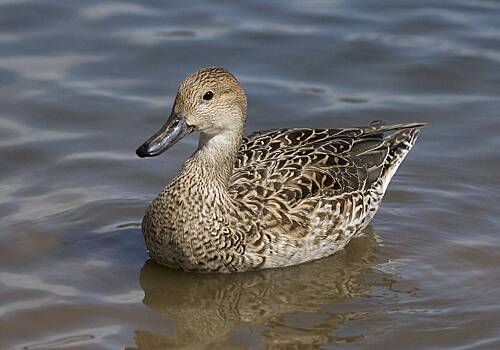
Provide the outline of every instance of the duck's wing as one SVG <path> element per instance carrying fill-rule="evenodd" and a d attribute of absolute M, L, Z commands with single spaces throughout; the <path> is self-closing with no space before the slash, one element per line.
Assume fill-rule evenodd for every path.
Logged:
<path fill-rule="evenodd" d="M 376 190 L 380 199 L 397 168 L 415 142 L 421 123 L 386 125 L 374 125 L 363 128 L 333 129 L 284 129 L 255 133 L 244 139 L 238 154 L 234 171 L 229 183 L 229 192 L 242 212 L 263 221 L 265 226 L 283 226 L 288 222 L 291 231 L 307 232 L 310 218 L 319 206 L 345 201 L 355 202 L 364 200 L 371 191 Z M 385 136 L 386 131 L 391 133 Z"/>
<path fill-rule="evenodd" d="M 289 265 L 328 255 L 342 248 L 360 230 L 366 226 L 373 216 L 392 176 L 413 145 L 422 124 L 415 123 L 388 126 L 374 125 L 364 128 L 336 129 L 292 129 L 272 130 L 251 135 L 243 141 L 237 158 L 233 175 L 230 179 L 229 192 L 238 211 L 234 216 L 242 232 L 246 232 L 247 248 L 268 267 Z"/>
<path fill-rule="evenodd" d="M 363 128 L 333 129 L 311 129 L 303 128 L 271 130 L 252 134 L 244 139 L 240 148 L 236 162 L 234 173 L 230 180 L 230 189 L 239 193 L 238 196 L 251 196 L 261 200 L 269 197 L 279 197 L 289 207 L 306 198 L 327 192 L 332 195 L 365 190 L 381 179 L 390 166 L 389 158 L 396 157 L 396 144 L 413 143 L 419 128 L 425 124 L 413 123 L 387 126 L 375 125 Z M 384 132 L 395 132 L 387 137 L 384 137 Z"/>

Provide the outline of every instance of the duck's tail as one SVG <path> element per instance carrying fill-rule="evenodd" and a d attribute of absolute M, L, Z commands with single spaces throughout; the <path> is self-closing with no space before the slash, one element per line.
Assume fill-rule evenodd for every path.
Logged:
<path fill-rule="evenodd" d="M 382 194 L 386 191 L 387 187 L 393 176 L 404 159 L 415 143 L 418 137 L 421 128 L 425 126 L 425 123 L 409 123 L 407 124 L 400 124 L 385 126 L 371 126 L 375 129 L 373 131 L 375 134 L 395 131 L 384 138 L 384 144 L 389 145 L 389 151 L 385 160 L 380 178 L 382 187 Z"/>

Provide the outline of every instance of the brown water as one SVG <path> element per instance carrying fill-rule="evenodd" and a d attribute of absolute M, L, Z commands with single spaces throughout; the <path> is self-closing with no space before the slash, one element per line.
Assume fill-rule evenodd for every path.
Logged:
<path fill-rule="evenodd" d="M 500 349 L 500 341 L 500 45 L 500 2 L 487 0 L 407 1 L 272 2 L 176 2 L 32 1 L 0 0 L 0 349 L 450 349 Z M 424 121 L 429 124 L 390 186 L 383 205 L 367 233 L 334 257 L 291 268 L 233 275 L 198 275 L 170 271 L 148 262 L 139 226 L 147 204 L 175 174 L 196 145 L 196 137 L 187 138 L 166 154 L 151 160 L 136 159 L 135 148 L 166 119 L 177 84 L 187 73 L 207 65 L 223 65 L 235 73 L 248 91 L 250 105 L 248 130 L 292 126 L 331 127 L 366 125 L 370 120 L 383 119 L 388 123 Z"/>

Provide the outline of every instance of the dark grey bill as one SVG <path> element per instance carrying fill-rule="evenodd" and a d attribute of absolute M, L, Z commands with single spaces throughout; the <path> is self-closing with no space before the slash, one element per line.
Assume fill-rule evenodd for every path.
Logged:
<path fill-rule="evenodd" d="M 140 158 L 157 156 L 169 148 L 186 135 L 192 131 L 192 127 L 186 124 L 183 113 L 175 114 L 173 110 L 169 118 L 162 128 L 150 138 L 136 150 L 136 153 Z"/>

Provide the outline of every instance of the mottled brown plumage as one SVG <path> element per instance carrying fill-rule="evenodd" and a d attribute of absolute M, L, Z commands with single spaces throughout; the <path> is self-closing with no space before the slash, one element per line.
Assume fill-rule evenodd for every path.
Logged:
<path fill-rule="evenodd" d="M 296 128 L 273 130 L 255 133 L 241 140 L 246 118 L 247 100 L 243 90 L 235 77 L 222 68 L 207 68 L 191 74 L 180 86 L 171 117 L 167 123 L 170 129 L 179 127 L 200 132 L 200 142 L 197 150 L 186 162 L 181 172 L 150 205 L 143 221 L 143 233 L 151 257 L 160 264 L 183 270 L 229 272 L 293 265 L 330 255 L 343 248 L 354 236 L 362 231 L 374 216 L 391 178 L 414 143 L 422 124 L 417 123 L 386 126 L 375 123 L 365 128 L 331 129 Z M 155 155 L 167 148 L 163 143 L 159 152 L 151 145 L 151 139 L 137 151 L 142 156 L 148 156 L 148 147 L 155 149 Z"/>

